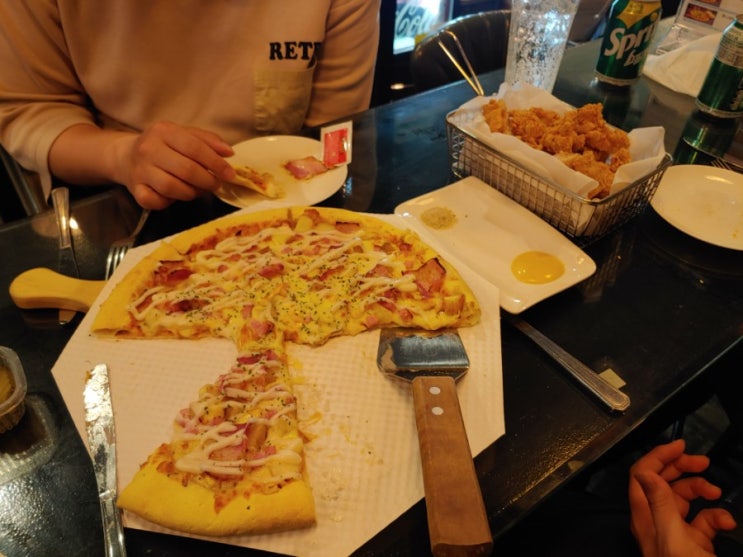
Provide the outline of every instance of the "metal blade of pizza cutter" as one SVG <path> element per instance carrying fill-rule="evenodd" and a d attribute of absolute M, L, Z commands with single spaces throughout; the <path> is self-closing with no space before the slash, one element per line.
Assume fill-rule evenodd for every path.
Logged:
<path fill-rule="evenodd" d="M 469 359 L 457 330 L 425 331 L 413 329 L 383 329 L 380 334 L 377 358 L 377 365 L 382 372 L 412 383 L 416 422 L 419 441 L 431 548 L 434 556 L 455 555 L 488 555 L 492 550 L 492 536 L 458 400 L 455 381 L 463 376 L 469 367 Z"/>

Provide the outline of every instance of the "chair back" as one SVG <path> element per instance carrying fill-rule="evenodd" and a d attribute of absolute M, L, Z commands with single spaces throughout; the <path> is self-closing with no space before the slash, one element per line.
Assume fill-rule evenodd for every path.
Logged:
<path fill-rule="evenodd" d="M 412 79 L 417 91 L 422 91 L 465 79 L 437 43 L 442 40 L 452 54 L 459 59 L 459 52 L 453 40 L 448 35 L 449 31 L 456 35 L 476 74 L 492 71 L 505 67 L 510 20 L 510 10 L 502 9 L 466 15 L 450 21 L 427 36 L 417 44 L 411 55 L 410 66 Z M 466 68 L 466 64 L 459 60 L 462 66 Z"/>
<path fill-rule="evenodd" d="M 48 208 L 48 204 L 43 194 L 41 185 L 38 176 L 22 168 L 14 158 L 0 145 L 0 162 L 4 168 L 8 178 L 26 215 L 31 216 L 43 212 Z"/>

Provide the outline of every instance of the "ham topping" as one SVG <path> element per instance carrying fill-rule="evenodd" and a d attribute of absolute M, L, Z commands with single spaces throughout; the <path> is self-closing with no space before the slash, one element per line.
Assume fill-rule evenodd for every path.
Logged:
<path fill-rule="evenodd" d="M 307 180 L 323 173 L 330 169 L 320 160 L 313 156 L 310 156 L 299 159 L 290 160 L 283 165 L 296 179 L 303 180 Z"/>

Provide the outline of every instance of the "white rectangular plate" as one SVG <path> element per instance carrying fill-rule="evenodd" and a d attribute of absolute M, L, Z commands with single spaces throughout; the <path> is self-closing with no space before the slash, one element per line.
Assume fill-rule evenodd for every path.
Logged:
<path fill-rule="evenodd" d="M 511 313 L 519 313 L 531 306 L 591 276 L 596 271 L 596 265 L 589 256 L 553 227 L 511 199 L 474 177 L 468 177 L 453 184 L 401 204 L 395 210 L 396 215 L 404 218 L 408 226 L 416 231 L 428 242 L 454 264 L 461 262 L 499 288 L 501 307 Z M 565 272 L 558 279 L 542 284 L 531 284 L 520 281 L 510 269 L 515 256 L 528 251 L 538 251 L 554 255 L 564 264 Z M 456 217 L 454 224 L 445 228 L 436 229 L 424 223 L 422 216 L 424 212 L 435 207 L 448 208 Z"/>

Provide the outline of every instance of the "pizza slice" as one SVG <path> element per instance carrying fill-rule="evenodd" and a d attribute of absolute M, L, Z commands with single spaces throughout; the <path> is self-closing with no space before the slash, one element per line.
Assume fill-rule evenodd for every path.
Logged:
<path fill-rule="evenodd" d="M 175 420 L 172 440 L 159 446 L 148 458 L 121 493 L 117 503 L 120 507 L 166 527 L 199 535 L 216 536 L 273 532 L 310 526 L 315 520 L 314 504 L 311 490 L 305 476 L 302 438 L 297 427 L 296 406 L 284 354 L 280 347 L 261 348 L 241 352 L 230 370 L 218 377 L 216 381 L 201 388 L 198 398 L 182 409 Z"/>
<path fill-rule="evenodd" d="M 261 172 L 247 165 L 233 165 L 236 174 L 235 177 L 230 183 L 250 189 L 259 193 L 269 198 L 279 198 L 284 196 L 284 190 L 275 180 L 273 176 L 267 172 Z"/>

